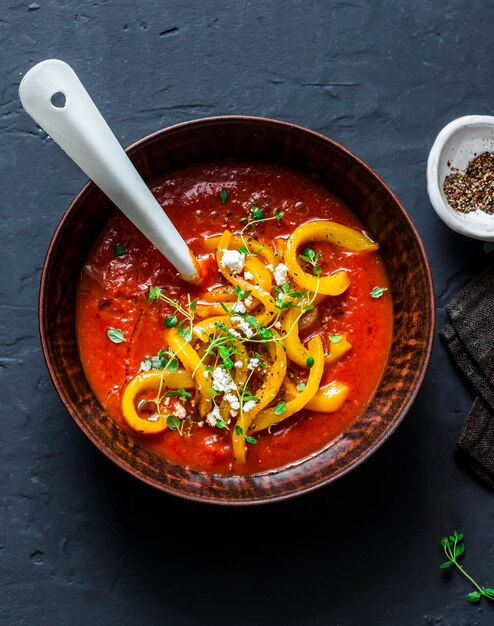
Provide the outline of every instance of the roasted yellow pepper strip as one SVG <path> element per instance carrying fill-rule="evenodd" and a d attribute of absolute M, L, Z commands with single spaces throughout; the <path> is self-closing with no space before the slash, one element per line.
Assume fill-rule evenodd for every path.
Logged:
<path fill-rule="evenodd" d="M 270 292 L 272 288 L 272 275 L 263 263 L 256 257 L 250 256 L 245 259 L 244 269 L 253 275 L 253 279 L 249 280 L 249 281 L 265 290 L 265 291 Z"/>
<path fill-rule="evenodd" d="M 226 314 L 221 316 L 214 316 L 200 322 L 194 325 L 193 329 L 193 333 L 202 341 L 206 342 L 209 340 L 209 336 L 213 334 L 217 331 L 216 323 L 221 323 L 226 325 L 230 319 Z"/>
<path fill-rule="evenodd" d="M 347 334 L 341 334 L 342 339 L 336 343 L 330 342 L 329 347 L 330 352 L 325 357 L 325 362 L 327 366 L 331 366 L 341 359 L 345 354 L 351 350 L 352 345 L 347 339 Z"/>
<path fill-rule="evenodd" d="M 258 413 L 251 427 L 251 432 L 263 430 L 286 419 L 302 409 L 317 393 L 324 369 L 324 353 L 322 341 L 320 337 L 316 336 L 309 341 L 308 348 L 309 354 L 314 358 L 314 364 L 309 371 L 309 376 L 304 390 L 298 394 L 295 398 L 286 403 L 286 410 L 280 415 L 274 414 L 275 407 L 271 407 L 263 410 Z"/>
<path fill-rule="evenodd" d="M 296 386 L 291 379 L 287 376 L 285 376 L 282 386 L 285 394 L 284 397 L 285 400 L 290 400 L 294 398 L 299 392 L 297 391 Z"/>
<path fill-rule="evenodd" d="M 169 346 L 173 351 L 189 373 L 193 375 L 197 393 L 199 397 L 199 413 L 201 417 L 205 417 L 211 408 L 212 402 L 212 396 L 209 392 L 210 388 L 210 384 L 207 378 L 205 366 L 197 353 L 191 345 L 184 338 L 180 336 L 175 328 L 171 328 L 165 334 L 166 340 Z"/>
<path fill-rule="evenodd" d="M 317 277 L 304 271 L 299 263 L 297 253 L 300 246 L 309 242 L 318 241 L 327 241 L 350 251 L 356 252 L 377 250 L 378 245 L 367 237 L 356 230 L 328 220 L 320 220 L 306 223 L 296 228 L 287 241 L 284 253 L 284 260 L 292 279 L 298 287 L 322 294 L 335 296 L 344 292 L 348 287 L 350 283 L 347 273 L 343 270 L 338 271 L 328 276 Z"/>
<path fill-rule="evenodd" d="M 195 311 L 196 315 L 201 318 L 206 318 L 215 315 L 224 315 L 225 311 L 222 306 L 223 305 L 228 307 L 228 303 L 236 302 L 237 297 L 235 290 L 230 284 L 226 286 L 220 286 L 204 293 L 199 300 L 204 300 L 198 304 Z"/>
<path fill-rule="evenodd" d="M 242 364 L 239 369 L 236 365 L 231 371 L 232 377 L 239 390 L 244 387 L 249 371 L 247 367 L 250 359 L 243 343 L 237 339 L 233 339 L 232 343 L 235 349 L 235 352 L 232 358 L 236 363 L 241 362 Z M 227 423 L 230 419 L 230 410 L 231 408 L 230 403 L 223 399 L 220 405 L 220 413 L 223 420 Z"/>
<path fill-rule="evenodd" d="M 230 243 L 230 248 L 238 250 L 244 247 L 246 242 L 249 250 L 252 254 L 260 256 L 268 264 L 276 265 L 276 259 L 275 254 L 272 248 L 266 244 L 249 236 L 244 237 L 245 241 L 238 235 L 232 235 L 232 239 Z M 213 252 L 219 247 L 219 242 L 222 236 L 214 236 L 206 239 L 204 243 L 208 251 Z"/>
<path fill-rule="evenodd" d="M 280 341 L 266 343 L 273 362 L 269 370 L 266 374 L 262 385 L 255 394 L 259 401 L 251 410 L 238 417 L 235 427 L 232 434 L 232 444 L 234 457 L 237 462 L 241 463 L 245 463 L 246 457 L 246 446 L 244 436 L 248 434 L 250 426 L 257 416 L 277 395 L 285 377 L 287 364 L 287 358 Z M 243 435 L 236 432 L 238 426 L 243 434 Z M 273 338 L 280 339 L 277 334 L 273 333 Z"/>
<path fill-rule="evenodd" d="M 295 235 L 299 240 L 299 245 L 311 241 L 325 241 L 352 252 L 376 251 L 379 247 L 378 244 L 362 233 L 357 230 L 329 220 L 319 220 L 317 221 L 307 222 L 296 229 L 289 239 Z"/>
<path fill-rule="evenodd" d="M 276 238 L 273 240 L 273 244 L 276 251 L 276 255 L 281 258 L 283 258 L 283 253 L 285 248 L 286 242 L 287 241 L 283 238 Z"/>
<path fill-rule="evenodd" d="M 288 357 L 298 365 L 303 368 L 307 368 L 306 361 L 309 353 L 300 340 L 299 335 L 299 322 L 297 318 L 300 314 L 300 309 L 296 308 L 291 308 L 286 311 L 281 323 L 284 336 L 284 342 Z"/>
<path fill-rule="evenodd" d="M 222 266 L 221 261 L 223 254 L 221 250 L 228 249 L 232 241 L 232 235 L 229 231 L 225 231 L 219 240 L 216 255 L 219 270 L 228 281 L 235 286 L 238 285 L 242 290 L 251 291 L 253 297 L 257 298 L 264 307 L 264 311 L 256 316 L 257 321 L 262 325 L 266 326 L 272 321 L 276 314 L 275 302 L 272 296 L 258 286 L 250 283 L 238 275 L 233 274 L 231 270 Z"/>
<path fill-rule="evenodd" d="M 320 388 L 312 399 L 305 405 L 304 409 L 309 409 L 315 412 L 329 413 L 338 410 L 343 404 L 347 398 L 349 393 L 349 388 L 346 384 L 336 381 L 334 381 Z M 296 385 L 286 376 L 283 382 L 283 389 L 285 390 L 286 398 L 290 400 L 296 397 L 298 393 Z"/>
<path fill-rule="evenodd" d="M 300 318 L 299 323 L 299 329 L 304 330 L 308 329 L 317 321 L 319 314 L 317 306 L 314 308 L 308 311 Z"/>
<path fill-rule="evenodd" d="M 346 384 L 336 381 L 334 381 L 320 388 L 313 398 L 306 404 L 304 408 L 317 412 L 328 413 L 334 412 L 340 409 L 348 397 L 349 392 L 349 388 Z"/>
<path fill-rule="evenodd" d="M 237 300 L 237 296 L 233 287 L 229 285 L 224 286 L 218 286 L 204 293 L 201 298 L 207 302 L 233 302 Z"/>
<path fill-rule="evenodd" d="M 199 303 L 196 307 L 195 313 L 197 317 L 204 319 L 205 318 L 209 318 L 213 316 L 217 316 L 224 315 L 225 311 L 220 303 L 203 304 Z M 222 304 L 229 310 L 227 303 Z"/>
<path fill-rule="evenodd" d="M 150 434 L 156 434 L 164 431 L 167 427 L 167 422 L 164 418 L 152 421 L 140 417 L 136 408 L 136 399 L 140 393 L 150 390 L 156 390 L 157 394 L 160 387 L 164 390 L 182 388 L 189 389 L 194 387 L 194 383 L 189 373 L 182 371 L 171 372 L 164 370 L 152 370 L 148 372 L 142 372 L 138 374 L 129 382 L 124 391 L 122 398 L 122 413 L 125 420 L 129 426 L 139 433 Z"/>

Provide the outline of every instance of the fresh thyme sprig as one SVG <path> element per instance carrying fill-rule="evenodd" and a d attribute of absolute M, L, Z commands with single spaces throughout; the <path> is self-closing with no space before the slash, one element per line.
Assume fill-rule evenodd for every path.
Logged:
<path fill-rule="evenodd" d="M 160 288 L 156 286 L 152 286 L 149 291 L 148 298 L 148 305 L 156 300 L 161 300 L 173 308 L 185 318 L 178 323 L 177 330 L 178 334 L 188 342 L 192 339 L 193 334 L 194 318 L 198 300 L 197 297 L 191 301 L 190 294 L 187 294 L 187 308 L 182 307 L 179 303 L 173 300 L 164 294 Z M 177 317 L 174 315 L 166 317 L 164 322 L 166 327 L 171 328 L 177 325 Z"/>
<path fill-rule="evenodd" d="M 467 600 L 471 603 L 478 603 L 483 596 L 494 602 L 494 589 L 482 587 L 472 578 L 458 562 L 458 558 L 464 553 L 465 547 L 463 541 L 463 534 L 459 533 L 455 530 L 452 535 L 445 537 L 441 540 L 441 544 L 448 560 L 440 565 L 440 569 L 445 569 L 454 565 L 470 582 L 474 586 L 476 590 L 471 592 L 467 595 Z"/>
<path fill-rule="evenodd" d="M 244 246 L 239 251 L 248 256 L 253 254 L 245 237 L 245 232 L 247 228 L 251 227 L 254 229 L 258 224 L 275 220 L 279 223 L 283 217 L 283 213 L 280 209 L 276 209 L 274 215 L 266 218 L 265 215 L 264 210 L 259 207 L 255 203 L 251 206 L 250 213 L 251 219 L 247 218 L 242 218 L 248 221 L 247 222 L 240 232 L 240 237 Z"/>
<path fill-rule="evenodd" d="M 316 252 L 311 248 L 305 248 L 300 254 L 300 258 L 304 261 L 312 266 L 312 270 L 315 276 L 320 276 L 323 268 L 318 264 L 322 261 L 322 256 L 320 252 Z"/>

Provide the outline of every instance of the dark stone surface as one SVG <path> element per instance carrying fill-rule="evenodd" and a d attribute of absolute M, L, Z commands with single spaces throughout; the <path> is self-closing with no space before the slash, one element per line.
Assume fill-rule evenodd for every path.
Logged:
<path fill-rule="evenodd" d="M 438 344 L 423 388 L 405 423 L 374 457 L 339 483 L 294 501 L 260 508 L 235 510 L 192 504 L 158 493 L 132 480 L 106 460 L 68 418 L 48 378 L 39 346 L 36 313 L 39 274 L 49 239 L 66 206 L 82 185 L 85 177 L 21 110 L 17 95 L 19 78 L 35 61 L 58 56 L 73 65 L 124 146 L 165 125 L 212 114 L 241 113 L 273 117 L 306 125 L 336 139 L 367 161 L 398 194 L 424 239 L 436 283 L 438 324 L 444 323 L 444 305 L 487 261 L 482 244 L 453 234 L 435 217 L 426 195 L 425 169 L 428 152 L 439 129 L 454 117 L 471 113 L 490 114 L 494 90 L 494 7 L 458 0 L 424 3 L 348 1 L 123 1 L 41 0 L 35 3 L 3 0 L 0 18 L 1 107 L 0 338 L 1 432 L 0 623 L 5 624 L 273 624 L 413 626 L 480 626 L 494 623 L 494 605 L 471 606 L 464 600 L 469 585 L 457 575 L 443 576 L 438 569 L 441 558 L 438 540 L 454 527 L 466 533 L 465 565 L 485 584 L 494 585 L 494 495 L 453 462 L 452 448 L 472 398 Z"/>

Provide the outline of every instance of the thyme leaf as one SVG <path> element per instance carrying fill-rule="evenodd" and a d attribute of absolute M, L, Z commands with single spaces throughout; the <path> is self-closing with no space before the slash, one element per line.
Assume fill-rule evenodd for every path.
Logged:
<path fill-rule="evenodd" d="M 230 195 L 228 189 L 227 190 L 224 186 L 219 192 L 218 195 L 219 199 L 222 204 L 226 204 L 226 203 L 228 200 Z"/>
<path fill-rule="evenodd" d="M 114 343 L 117 344 L 121 343 L 125 341 L 125 337 L 123 331 L 117 328 L 114 328 L 110 327 L 107 331 L 107 335 L 110 340 Z"/>
<path fill-rule="evenodd" d="M 378 286 L 375 286 L 370 293 L 370 294 L 372 298 L 377 299 L 383 296 L 384 292 L 387 291 L 387 288 L 383 288 Z"/>

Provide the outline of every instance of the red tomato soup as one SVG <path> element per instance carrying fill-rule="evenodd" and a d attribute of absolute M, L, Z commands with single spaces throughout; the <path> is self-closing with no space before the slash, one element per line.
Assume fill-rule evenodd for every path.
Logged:
<path fill-rule="evenodd" d="M 267 164 L 226 162 L 193 167 L 170 175 L 153 186 L 153 193 L 201 263 L 204 279 L 202 287 L 192 287 L 179 278 L 176 271 L 140 232 L 121 214 L 110 219 L 87 259 L 78 288 L 77 315 L 77 335 L 81 359 L 89 382 L 99 401 L 111 417 L 152 452 L 174 463 L 200 471 L 223 474 L 248 474 L 280 467 L 296 462 L 325 448 L 349 428 L 370 401 L 382 377 L 392 340 L 393 314 L 386 273 L 378 252 L 352 252 L 328 242 L 312 242 L 320 277 L 345 269 L 351 283 L 341 295 L 324 297 L 317 305 L 317 317 L 311 326 L 300 330 L 300 340 L 305 347 L 312 337 L 321 337 L 326 354 L 331 348 L 331 338 L 346 336 L 352 348 L 330 367 L 325 367 L 320 386 L 335 380 L 349 387 L 348 395 L 341 408 L 329 414 L 303 409 L 271 428 L 254 433 L 254 443 L 246 443 L 247 456 L 244 464 L 234 459 L 231 442 L 235 419 L 218 428 L 200 419 L 193 392 L 183 405 L 193 427 L 180 430 L 168 428 L 157 434 L 141 434 L 130 428 L 122 413 L 122 395 L 128 383 L 140 373 L 143 364 L 168 346 L 165 340 L 165 317 L 181 315 L 165 301 L 147 302 L 151 287 L 158 286 L 172 299 L 185 306 L 190 298 L 201 298 L 206 291 L 227 283 L 206 240 L 227 230 L 237 235 L 251 218 L 253 207 L 261 210 L 266 219 L 246 228 L 245 235 L 275 247 L 286 240 L 297 227 L 312 220 L 330 220 L 365 233 L 364 228 L 346 206 L 326 189 L 297 173 Z M 307 379 L 307 372 L 291 362 L 289 373 L 295 384 Z M 251 393 L 255 394 L 265 375 L 261 369 L 253 380 Z M 118 329 L 116 341 L 108 337 L 108 329 Z M 383 288 L 379 293 L 370 296 L 375 287 Z"/>

